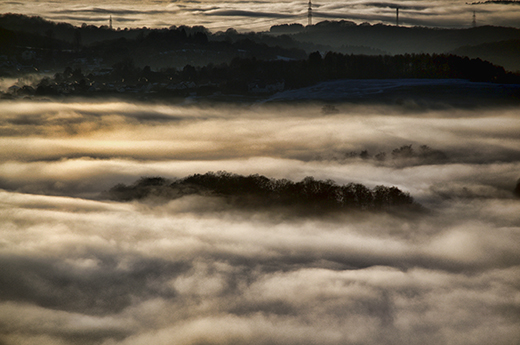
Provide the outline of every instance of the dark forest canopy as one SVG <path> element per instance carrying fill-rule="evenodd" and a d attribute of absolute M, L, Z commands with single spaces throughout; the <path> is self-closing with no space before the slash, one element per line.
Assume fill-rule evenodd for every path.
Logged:
<path fill-rule="evenodd" d="M 513 71 L 520 71 L 520 39 L 515 39 L 511 40 L 505 40 L 497 42 L 492 42 L 474 45 L 463 46 L 452 51 L 450 53 L 460 56 L 466 56 L 470 58 L 480 58 L 483 60 L 489 61 L 496 65 L 503 66 L 506 70 Z"/>
<path fill-rule="evenodd" d="M 121 38 L 134 39 L 140 36 L 145 36 L 154 31 L 162 31 L 172 29 L 184 29 L 189 36 L 198 32 L 203 33 L 211 40 L 238 40 L 246 38 L 261 41 L 271 46 L 283 44 L 284 47 L 293 47 L 304 48 L 303 42 L 311 42 L 332 48 L 337 51 L 342 45 L 361 46 L 366 46 L 386 51 L 392 54 L 405 53 L 443 53 L 465 45 L 472 45 L 514 39 L 520 39 L 520 29 L 511 27 L 481 26 L 464 29 L 399 26 L 379 24 L 372 25 L 367 23 L 356 24 L 350 21 L 322 21 L 313 25 L 304 26 L 300 24 L 286 24 L 273 26 L 268 33 L 258 32 L 239 33 L 231 28 L 224 32 L 211 33 L 208 29 L 202 26 L 172 26 L 168 29 L 153 29 L 145 27 L 139 28 L 111 29 L 105 25 L 99 27 L 87 24 L 77 27 L 67 23 L 56 23 L 36 16 L 32 17 L 19 14 L 7 13 L 0 15 L 0 27 L 15 31 L 20 31 L 40 35 L 47 35 L 52 34 L 54 38 L 72 43 L 75 41 L 75 32 L 79 29 L 82 34 L 82 44 L 89 45 L 96 42 Z M 317 46 L 306 45 L 315 51 Z M 286 36 L 279 40 L 277 36 Z"/>
<path fill-rule="evenodd" d="M 466 37 L 470 31 L 456 31 L 422 28 L 404 28 L 381 25 L 368 26 L 345 22 L 323 22 L 304 28 L 303 34 L 332 34 L 342 37 L 346 30 L 355 29 L 354 34 L 343 40 L 343 50 L 364 52 L 360 54 L 345 53 L 340 49 L 329 50 L 330 46 L 314 43 L 305 47 L 320 47 L 309 54 L 299 44 L 298 34 L 288 35 L 272 35 L 265 33 L 239 33 L 232 29 L 212 34 L 204 27 L 173 26 L 167 29 L 152 29 L 148 28 L 117 30 L 89 25 L 74 27 L 69 24 L 49 22 L 41 18 L 10 14 L 0 15 L 0 47 L 2 51 L 0 65 L 0 77 L 16 78 L 28 73 L 44 71 L 48 74 L 57 72 L 53 78 L 45 78 L 37 85 L 18 85 L 2 97 L 74 95 L 108 96 L 135 93 L 153 97 L 170 97 L 205 96 L 218 94 L 237 95 L 251 94 L 256 97 L 286 90 L 302 88 L 326 81 L 345 79 L 460 79 L 482 82 L 520 84 L 520 75 L 510 72 L 499 66 L 478 57 L 483 49 L 472 50 L 472 58 L 449 54 L 411 53 L 392 55 L 378 54 L 379 50 L 355 45 L 358 33 L 372 33 L 369 40 L 366 36 L 363 42 L 372 44 L 387 34 L 394 34 L 398 29 L 414 40 L 425 40 L 433 32 L 443 37 L 450 32 L 456 37 Z M 520 36 L 519 28 L 474 28 L 479 40 L 468 40 L 468 43 L 491 39 L 489 33 L 501 33 L 494 38 Z M 517 51 L 510 45 L 500 50 L 511 55 Z M 511 59 L 500 60 L 510 63 Z"/>
<path fill-rule="evenodd" d="M 351 210 L 422 210 L 421 206 L 416 203 L 410 195 L 395 187 L 380 186 L 370 189 L 361 184 L 355 183 L 340 185 L 331 180 L 321 181 L 308 176 L 298 183 L 285 179 L 272 179 L 258 174 L 246 176 L 224 172 L 209 172 L 205 174 L 196 174 L 172 181 L 159 177 L 142 178 L 131 185 L 118 184 L 105 193 L 104 197 L 117 201 L 124 201 L 153 199 L 167 201 L 190 195 L 195 195 L 219 197 L 232 206 L 238 208 L 268 209 L 275 208 L 286 208 L 319 214 L 326 212 L 347 212 Z"/>
<path fill-rule="evenodd" d="M 203 66 L 211 62 L 215 63 L 226 62 L 238 55 L 242 56 L 273 59 L 279 56 L 287 58 L 303 58 L 297 54 L 319 51 L 323 54 L 329 51 L 351 54 L 376 55 L 414 53 L 445 54 L 464 46 L 475 46 L 508 40 L 520 40 L 520 29 L 509 27 L 481 26 L 466 29 L 411 27 L 366 23 L 358 24 L 347 21 L 324 21 L 305 27 L 299 24 L 274 25 L 269 32 L 254 32 L 240 33 L 231 28 L 227 30 L 214 33 L 202 26 L 172 26 L 164 29 L 138 28 L 111 29 L 107 26 L 84 25 L 76 27 L 66 23 L 56 23 L 36 17 L 8 13 L 0 15 L 0 28 L 41 37 L 40 44 L 45 43 L 53 49 L 68 49 L 72 46 L 93 49 L 95 45 L 100 45 L 96 54 L 112 64 L 129 55 L 136 57 L 136 64 L 142 67 L 149 65 L 153 68 L 169 66 L 182 68 L 187 64 Z M 520 66 L 513 51 L 494 49 L 494 55 L 487 54 L 486 58 L 496 65 L 506 60 L 511 71 L 520 70 Z M 205 53 L 212 61 L 193 54 L 183 55 L 191 62 L 176 57 L 181 54 L 182 42 L 200 47 L 202 43 L 212 43 L 220 53 L 215 54 L 215 49 L 209 49 Z M 118 56 L 116 46 L 109 55 L 106 49 L 117 43 L 121 38 L 132 42 Z M 251 52 L 251 44 L 241 47 L 233 45 L 241 41 L 247 41 L 256 44 L 255 50 Z M 144 49 L 152 49 L 146 54 L 138 54 Z M 179 40 L 173 38 L 182 36 L 182 31 L 186 37 Z M 165 64 L 164 58 L 171 60 L 169 65 Z M 476 57 L 484 58 L 480 51 Z M 495 56 L 502 58 L 494 61 Z M 175 50 L 175 54 L 166 54 Z"/>
<path fill-rule="evenodd" d="M 92 65 L 94 60 L 99 60 L 104 67 L 108 67 L 130 56 L 134 59 L 134 63 L 140 67 L 150 66 L 155 69 L 167 67 L 181 68 L 188 64 L 195 66 L 202 66 L 212 63 L 227 63 L 237 56 L 264 59 L 274 59 L 281 57 L 288 59 L 304 59 L 308 54 L 290 39 L 273 37 L 267 40 L 256 34 L 246 35 L 225 34 L 213 35 L 204 27 L 173 26 L 167 29 L 153 29 L 145 28 L 118 30 L 90 25 L 75 28 L 69 24 L 48 22 L 38 17 L 28 17 L 20 15 L 6 14 L 0 16 L 0 53 L 11 60 L 30 64 L 39 69 L 56 70 L 83 60 Z M 29 52 L 28 57 L 23 57 Z"/>
<path fill-rule="evenodd" d="M 501 67 L 479 59 L 472 59 L 451 55 L 410 54 L 390 56 L 345 55 L 340 53 L 328 52 L 323 59 L 319 51 L 309 55 L 308 59 L 291 61 L 279 60 L 261 60 L 254 58 L 235 58 L 228 64 L 210 65 L 202 67 L 187 65 L 181 70 L 173 68 L 154 71 L 148 67 L 142 68 L 136 67 L 131 58 L 116 64 L 106 75 L 83 74 L 81 68 L 73 69 L 69 67 L 62 73 L 57 73 L 53 79 L 46 78 L 41 81 L 34 92 L 38 95 L 56 95 L 61 94 L 60 90 L 66 89 L 68 93 L 77 95 L 96 94 L 102 95 L 110 91 L 107 85 L 119 85 L 135 92 L 153 91 L 158 95 L 170 95 L 185 96 L 192 92 L 202 95 L 220 92 L 227 94 L 245 94 L 251 91 L 253 87 L 274 87 L 270 93 L 286 89 L 295 89 L 312 85 L 324 81 L 343 79 L 392 79 L 415 78 L 442 79 L 456 78 L 482 82 L 511 83 L 520 83 L 520 76 L 506 71 Z"/>
<path fill-rule="evenodd" d="M 520 40 L 520 29 L 511 27 L 487 26 L 479 26 L 459 29 L 451 28 L 416 27 L 378 24 L 372 25 L 368 23 L 357 24 L 353 22 L 341 20 L 343 21 L 323 21 L 311 26 L 304 26 L 299 31 L 297 26 L 291 25 L 280 25 L 271 27 L 271 33 L 275 35 L 287 35 L 296 41 L 317 43 L 332 47 L 335 51 L 344 44 L 354 45 L 362 45 L 381 50 L 391 54 L 418 53 L 446 53 L 463 46 L 476 45 L 507 40 Z"/>

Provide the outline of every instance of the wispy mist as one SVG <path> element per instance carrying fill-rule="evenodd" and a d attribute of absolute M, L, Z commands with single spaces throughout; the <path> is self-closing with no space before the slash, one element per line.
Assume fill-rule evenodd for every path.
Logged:
<path fill-rule="evenodd" d="M 83 103 L 3 102 L 0 123 L 0 224 L 0 341 L 4 344 L 243 344 L 512 344 L 520 342 L 518 323 L 520 276 L 520 200 L 514 193 L 520 175 L 519 122 L 516 109 L 498 108 L 434 110 L 404 106 L 374 106 L 335 104 L 337 112 L 323 113 L 323 104 L 232 106 L 171 105 L 118 102 Z M 243 175 L 257 174 L 297 182 L 308 176 L 342 185 L 354 182 L 373 188 L 378 185 L 393 186 L 409 194 L 430 211 L 418 214 L 355 211 L 339 214 L 289 215 L 276 207 L 240 207 L 215 194 L 192 193 L 160 202 L 148 198 L 126 202 L 104 200 L 103 193 L 120 183 L 130 185 L 143 176 L 161 176 L 173 182 L 190 175 L 223 170 Z"/>

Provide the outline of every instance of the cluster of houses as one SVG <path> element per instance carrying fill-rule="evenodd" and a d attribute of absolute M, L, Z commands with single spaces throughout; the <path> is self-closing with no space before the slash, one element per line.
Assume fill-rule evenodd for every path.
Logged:
<path fill-rule="evenodd" d="M 13 74 L 13 70 L 17 74 L 39 73 L 39 71 L 37 67 L 23 59 L 21 62 L 16 59 L 11 59 L 5 55 L 0 55 L 0 75 L 9 75 Z"/>
<path fill-rule="evenodd" d="M 162 89 L 171 90 L 188 90 L 195 89 L 200 86 L 192 82 L 185 82 L 168 84 L 164 83 L 142 83 L 135 85 L 128 85 L 122 82 L 116 83 L 106 83 L 95 81 L 90 83 L 74 82 L 51 82 L 41 83 L 37 88 L 27 85 L 20 86 L 15 84 L 7 89 L 7 94 L 14 96 L 28 96 L 40 93 L 45 94 L 61 94 L 65 95 L 72 94 L 97 93 L 151 93 L 156 92 Z"/>
<path fill-rule="evenodd" d="M 127 93 L 146 94 L 164 91 L 187 93 L 193 95 L 201 88 L 217 89 L 219 85 L 215 82 L 198 83 L 190 81 L 151 83 L 145 77 L 133 84 L 125 83 L 124 79 L 119 81 L 107 81 L 114 70 L 104 65 L 101 58 L 88 59 L 80 58 L 71 61 L 71 66 L 80 66 L 88 77 L 78 80 L 61 80 L 52 79 L 50 71 L 41 71 L 35 66 L 37 54 L 32 50 L 23 51 L 21 58 L 25 63 L 21 63 L 0 54 L 0 72 L 4 71 L 3 75 L 21 76 L 32 75 L 32 82 L 28 82 L 21 79 L 4 91 L 3 97 L 6 98 L 31 96 L 36 94 L 47 95 L 89 94 L 100 93 Z M 251 94 L 271 94 L 285 90 L 285 81 L 278 81 L 269 83 L 261 80 L 253 80 L 247 84 L 247 90 L 242 90 Z"/>
<path fill-rule="evenodd" d="M 273 83 L 268 83 L 260 81 L 255 81 L 253 82 L 248 84 L 248 90 L 250 93 L 257 94 L 271 94 L 282 91 L 285 89 L 285 83 L 284 81 L 280 81 Z"/>
<path fill-rule="evenodd" d="M 88 77 L 79 81 L 58 81 L 48 78 L 44 78 L 35 86 L 17 84 L 13 85 L 7 89 L 6 97 L 23 97 L 35 95 L 66 95 L 79 94 L 125 93 L 146 94 L 155 93 L 163 91 L 187 93 L 194 96 L 199 88 L 209 88 L 217 90 L 219 85 L 217 83 L 207 82 L 198 84 L 192 81 L 186 81 L 165 83 L 149 82 L 145 79 L 135 84 L 128 84 L 123 81 L 115 82 L 88 81 Z M 283 81 L 272 83 L 267 83 L 260 81 L 255 81 L 248 84 L 247 92 L 251 94 L 272 94 L 284 90 L 285 84 Z M 98 73 L 106 73 L 102 71 Z"/>

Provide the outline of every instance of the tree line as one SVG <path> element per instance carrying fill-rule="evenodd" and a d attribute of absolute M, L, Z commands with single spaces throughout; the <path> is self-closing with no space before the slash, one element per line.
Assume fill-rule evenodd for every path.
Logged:
<path fill-rule="evenodd" d="M 520 75 L 505 71 L 503 68 L 482 60 L 465 58 L 453 55 L 410 54 L 391 56 L 348 55 L 329 51 L 323 58 L 319 52 L 310 54 L 306 60 L 262 60 L 254 58 L 235 58 L 230 63 L 214 64 L 198 67 L 187 64 L 183 69 L 167 68 L 155 71 L 148 66 L 141 68 L 136 66 L 130 58 L 113 65 L 109 73 L 103 75 L 83 74 L 81 68 L 73 69 L 69 67 L 62 73 L 58 73 L 52 78 L 44 78 L 37 87 L 36 93 L 42 95 L 58 94 L 58 85 L 65 83 L 74 85 L 72 93 L 78 94 L 85 93 L 92 84 L 122 83 L 129 85 L 139 86 L 154 84 L 153 91 L 161 95 L 176 94 L 181 96 L 195 90 L 201 95 L 217 92 L 238 94 L 247 93 L 251 83 L 264 84 L 283 82 L 285 89 L 294 89 L 309 86 L 319 82 L 340 79 L 390 79 L 413 78 L 445 79 L 454 78 L 478 82 L 511 83 L 520 84 Z M 171 91 L 166 85 L 190 81 L 189 89 Z"/>
<path fill-rule="evenodd" d="M 318 180 L 311 177 L 307 177 L 297 183 L 286 179 L 272 179 L 258 174 L 246 176 L 224 172 L 209 172 L 204 174 L 195 174 L 173 181 L 160 177 L 143 177 L 131 185 L 118 184 L 105 193 L 105 197 L 112 200 L 121 201 L 141 200 L 151 198 L 170 200 L 189 195 L 196 195 L 220 197 L 233 207 L 261 209 L 286 208 L 302 210 L 306 212 L 317 213 L 336 211 L 363 210 L 375 211 L 379 210 L 400 209 L 417 210 L 422 209 L 408 193 L 402 191 L 396 187 L 378 186 L 372 189 L 357 183 L 351 183 L 344 185 L 339 185 L 331 180 Z"/>

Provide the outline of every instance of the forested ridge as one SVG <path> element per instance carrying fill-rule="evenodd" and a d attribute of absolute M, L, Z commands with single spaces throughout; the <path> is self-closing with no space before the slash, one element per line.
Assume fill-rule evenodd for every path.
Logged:
<path fill-rule="evenodd" d="M 286 179 L 272 179 L 258 174 L 246 176 L 224 172 L 209 172 L 204 174 L 195 174 L 177 180 L 171 181 L 161 177 L 143 177 L 131 185 L 118 184 L 105 193 L 103 197 L 118 201 L 144 200 L 152 198 L 156 200 L 170 200 L 189 195 L 196 195 L 220 197 L 233 206 L 239 208 L 259 208 L 288 207 L 314 213 L 355 210 L 386 210 L 394 208 L 399 209 L 417 210 L 422 209 L 408 193 L 402 191 L 396 187 L 377 186 L 372 189 L 358 183 L 351 183 L 344 185 L 339 185 L 331 180 L 317 180 L 312 177 L 307 177 L 297 183 Z"/>
<path fill-rule="evenodd" d="M 233 29 L 213 34 L 203 27 L 173 26 L 167 29 L 134 29 L 116 30 L 88 25 L 77 27 L 62 23 L 56 24 L 34 17 L 6 14 L 0 16 L 0 46 L 4 53 L 0 62 L 0 77 L 14 78 L 46 70 L 45 75 L 53 75 L 33 84 L 17 85 L 2 97 L 77 95 L 108 96 L 139 93 L 151 97 L 173 98 L 193 96 L 261 94 L 273 94 L 279 91 L 304 88 L 321 82 L 344 79 L 461 79 L 478 82 L 520 84 L 520 74 L 507 71 L 502 67 L 477 57 L 470 58 L 447 53 L 410 53 L 395 55 L 374 54 L 379 50 L 364 49 L 371 54 L 354 54 L 328 50 L 326 45 L 313 45 L 320 48 L 308 54 L 299 44 L 295 36 L 258 33 L 239 34 Z M 398 28 L 382 26 L 365 27 L 361 25 L 327 22 L 317 24 L 303 31 L 323 33 L 350 30 L 395 32 Z M 477 32 L 501 32 L 505 36 L 516 36 L 518 30 L 509 28 L 478 28 Z M 406 28 L 418 36 L 436 31 L 422 28 Z"/>
<path fill-rule="evenodd" d="M 154 72 L 150 67 L 140 68 L 135 66 L 132 60 L 128 59 L 114 65 L 110 72 L 104 75 L 84 74 L 80 68 L 73 69 L 69 67 L 52 78 L 45 78 L 33 89 L 26 89 L 19 92 L 43 95 L 58 95 L 61 89 L 67 89 L 67 93 L 79 95 L 88 93 L 102 95 L 118 87 L 131 87 L 134 92 L 154 92 L 164 96 L 171 95 L 185 96 L 194 91 L 201 95 L 219 92 L 227 94 L 247 94 L 255 87 L 265 87 L 274 85 L 273 89 L 265 92 L 270 93 L 286 89 L 295 89 L 312 85 L 324 81 L 343 79 L 402 79 L 415 78 L 438 79 L 464 79 L 477 82 L 510 83 L 520 84 L 520 75 L 506 71 L 501 67 L 479 59 L 472 59 L 451 55 L 410 54 L 391 56 L 348 55 L 332 52 L 327 53 L 323 59 L 319 51 L 309 55 L 308 59 L 295 61 L 273 60 L 262 60 L 254 58 L 235 58 L 228 64 L 212 65 L 197 67 L 187 65 L 182 69 L 169 68 Z"/>

